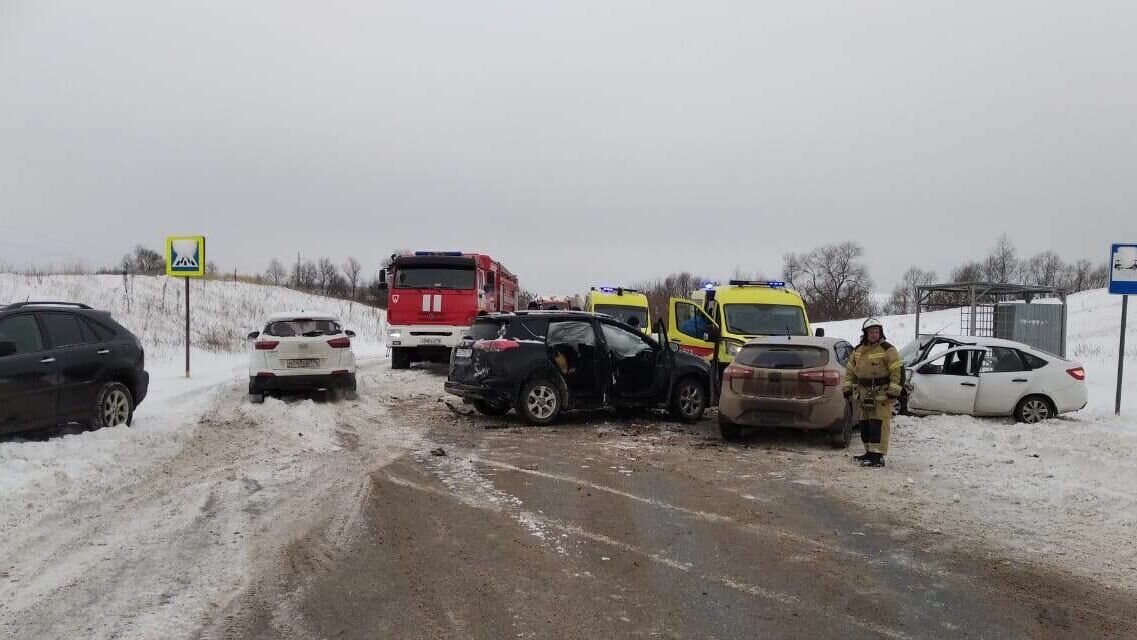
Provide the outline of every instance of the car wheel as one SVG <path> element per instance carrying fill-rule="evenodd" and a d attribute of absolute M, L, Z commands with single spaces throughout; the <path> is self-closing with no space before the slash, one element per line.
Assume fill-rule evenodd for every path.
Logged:
<path fill-rule="evenodd" d="M 526 422 L 535 425 L 546 425 L 552 423 L 560 413 L 562 406 L 561 394 L 555 384 L 544 377 L 531 380 L 524 384 L 518 397 L 517 410 Z"/>
<path fill-rule="evenodd" d="M 673 416 L 684 422 L 696 422 L 703 416 L 707 405 L 707 394 L 703 386 L 694 377 L 687 377 L 680 380 L 673 388 L 670 403 L 670 409 Z"/>
<path fill-rule="evenodd" d="M 497 404 L 482 400 L 475 400 L 473 404 L 477 411 L 484 415 L 494 417 L 501 416 L 507 413 L 510 408 L 507 404 Z"/>
<path fill-rule="evenodd" d="M 101 387 L 96 397 L 96 403 L 93 421 L 93 426 L 97 428 L 125 425 L 129 426 L 132 422 L 134 407 L 132 395 L 125 385 L 117 382 L 108 382 Z"/>
<path fill-rule="evenodd" d="M 1017 421 L 1029 424 L 1037 423 L 1052 418 L 1056 416 L 1056 411 L 1050 400 L 1043 396 L 1035 395 L 1024 397 L 1019 403 L 1014 410 L 1014 416 Z"/>
<path fill-rule="evenodd" d="M 410 353 L 409 349 L 403 348 L 392 348 L 391 361 L 392 369 L 406 369 L 410 368 Z"/>
<path fill-rule="evenodd" d="M 830 435 L 830 442 L 833 448 L 843 449 L 848 448 L 852 440 L 853 422 L 853 414 L 851 402 L 846 402 L 844 416 L 840 430 L 833 431 Z"/>
<path fill-rule="evenodd" d="M 261 393 L 249 393 L 249 399 L 250 403 L 255 404 L 263 404 L 265 400 L 265 394 Z"/>
<path fill-rule="evenodd" d="M 718 421 L 721 437 L 727 441 L 735 441 L 739 439 L 741 434 L 741 430 L 740 426 L 731 422 L 720 413 L 719 416 Z"/>

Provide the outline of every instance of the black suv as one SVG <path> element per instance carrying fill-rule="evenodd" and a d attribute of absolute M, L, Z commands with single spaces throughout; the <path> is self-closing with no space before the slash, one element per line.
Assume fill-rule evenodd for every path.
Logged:
<path fill-rule="evenodd" d="M 22 432 L 76 422 L 98 427 L 131 424 L 135 407 L 145 398 L 150 377 L 144 368 L 144 352 L 139 340 L 129 331 L 111 319 L 108 312 L 93 310 L 88 305 L 53 302 L 26 302 L 0 307 L 0 433 Z"/>
<path fill-rule="evenodd" d="M 679 420 L 696 421 L 704 414 L 710 396 L 711 373 L 709 364 L 701 358 L 682 352 L 631 327 L 606 316 L 583 312 L 555 311 L 487 315 L 479 318 L 453 350 L 446 391 L 472 403 L 484 415 L 503 415 L 514 407 L 522 418 L 532 424 L 549 424 L 564 410 L 612 407 L 667 407 Z"/>

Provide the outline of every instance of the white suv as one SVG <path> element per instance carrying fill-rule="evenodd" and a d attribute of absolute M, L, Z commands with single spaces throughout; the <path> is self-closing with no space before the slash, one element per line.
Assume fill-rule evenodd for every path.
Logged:
<path fill-rule="evenodd" d="M 334 397 L 354 398 L 356 390 L 356 363 L 351 347 L 351 339 L 356 333 L 343 330 L 338 320 L 330 315 L 302 313 L 276 314 L 270 317 L 262 331 L 249 333 L 248 338 L 255 341 L 249 368 L 249 394 L 251 403 L 262 403 L 266 395 L 282 392 L 294 392 L 324 389 Z"/>

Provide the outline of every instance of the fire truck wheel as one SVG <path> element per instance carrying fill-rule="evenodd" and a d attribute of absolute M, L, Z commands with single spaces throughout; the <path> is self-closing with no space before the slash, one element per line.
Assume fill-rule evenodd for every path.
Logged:
<path fill-rule="evenodd" d="M 409 369 L 411 362 L 409 349 L 403 348 L 392 348 L 391 363 L 392 369 Z"/>

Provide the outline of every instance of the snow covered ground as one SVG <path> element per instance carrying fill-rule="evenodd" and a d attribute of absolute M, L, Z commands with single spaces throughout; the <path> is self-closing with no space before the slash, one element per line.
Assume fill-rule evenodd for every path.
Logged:
<path fill-rule="evenodd" d="M 117 276 L 23 276 L 0 273 L 0 302 L 34 299 L 75 301 L 110 310 L 118 321 L 138 335 L 146 348 L 151 392 L 138 409 L 132 428 L 67 429 L 64 435 L 0 438 L 0 637 L 174 637 L 199 627 L 257 571 L 272 563 L 280 549 L 306 528 L 349 518 L 360 498 L 358 487 L 344 485 L 362 468 L 382 464 L 414 445 L 416 435 L 395 428 L 376 430 L 359 419 L 379 421 L 386 410 L 376 402 L 380 391 L 415 385 L 415 381 L 391 378 L 383 369 L 383 313 L 367 307 L 272 287 L 226 282 L 192 282 L 192 378 L 184 378 L 184 283 L 162 277 L 136 277 L 126 283 Z M 353 343 L 360 365 L 360 402 L 348 404 L 269 401 L 258 407 L 244 401 L 249 330 L 259 329 L 270 312 L 300 310 L 334 313 L 359 335 Z M 95 612 L 82 604 L 112 583 L 120 586 Z"/>
<path fill-rule="evenodd" d="M 1129 324 L 1122 416 L 1113 416 L 1120 320 L 1120 298 L 1097 289 L 1069 297 L 1068 357 L 1080 361 L 1086 368 L 1091 401 L 1085 410 L 1037 425 L 1018 424 L 1009 419 L 982 419 L 958 416 L 902 417 L 894 424 L 888 468 L 881 474 L 852 469 L 828 480 L 830 485 L 857 502 L 872 496 L 871 504 L 916 519 L 927 528 L 970 535 L 980 532 L 995 544 L 1110 584 L 1137 588 L 1137 455 L 1137 325 Z M 914 338 L 914 316 L 881 317 L 890 341 L 900 347 Z M 944 333 L 959 333 L 959 310 L 925 314 L 920 325 L 929 332 L 944 328 Z M 828 334 L 857 341 L 863 319 L 823 324 Z"/>

